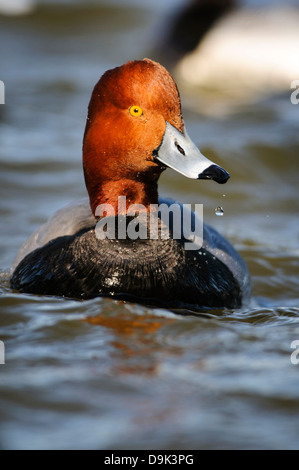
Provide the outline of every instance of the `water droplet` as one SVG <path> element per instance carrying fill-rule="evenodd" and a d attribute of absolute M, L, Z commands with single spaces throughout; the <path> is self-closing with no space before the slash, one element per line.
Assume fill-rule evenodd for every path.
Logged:
<path fill-rule="evenodd" d="M 224 212 L 223 208 L 219 206 L 219 208 L 218 206 L 215 210 L 215 214 L 218 216 L 223 216 Z"/>

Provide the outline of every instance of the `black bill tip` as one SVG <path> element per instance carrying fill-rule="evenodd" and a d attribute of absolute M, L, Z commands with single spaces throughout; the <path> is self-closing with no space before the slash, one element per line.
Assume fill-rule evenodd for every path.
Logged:
<path fill-rule="evenodd" d="M 223 184 L 227 182 L 227 181 L 230 177 L 229 173 L 217 165 L 213 164 L 207 168 L 201 173 L 198 175 L 198 179 L 211 179 L 215 181 L 220 184 Z"/>

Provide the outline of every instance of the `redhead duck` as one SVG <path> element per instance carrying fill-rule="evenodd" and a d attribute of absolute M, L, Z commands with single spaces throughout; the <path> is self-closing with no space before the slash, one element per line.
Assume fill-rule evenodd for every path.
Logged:
<path fill-rule="evenodd" d="M 190 250 L 187 244 L 195 238 L 186 236 L 181 215 L 178 235 L 174 236 L 175 218 L 170 216 L 167 224 L 161 216 L 161 204 L 169 208 L 173 201 L 158 199 L 157 181 L 160 175 L 168 166 L 188 177 L 195 179 L 211 179 L 221 184 L 228 180 L 229 174 L 223 169 L 203 156 L 187 134 L 182 117 L 179 93 L 173 79 L 163 66 L 148 59 L 129 62 L 104 73 L 94 88 L 89 105 L 83 144 L 83 162 L 85 181 L 89 196 L 89 203 L 82 201 L 60 210 L 25 243 L 14 264 L 11 285 L 13 289 L 27 293 L 86 299 L 98 296 L 112 296 L 117 299 L 131 300 L 150 305 L 196 309 L 203 307 L 239 307 L 249 292 L 250 284 L 247 268 L 241 257 L 223 237 L 209 226 L 203 224 L 201 242 Z M 133 236 L 129 236 L 129 227 L 135 220 L 133 213 L 138 216 L 143 213 L 146 230 L 146 237 L 135 237 L 137 224 Z M 157 225 L 156 236 L 149 236 L 149 217 L 152 212 L 156 215 Z M 190 217 L 193 230 L 197 222 L 197 215 L 193 212 Z M 117 227 L 113 237 L 109 236 L 107 226 Z M 125 224 L 125 237 L 120 232 L 120 222 Z M 182 204 L 176 203 L 176 207 L 183 208 Z M 106 228 L 99 225 L 104 221 Z"/>

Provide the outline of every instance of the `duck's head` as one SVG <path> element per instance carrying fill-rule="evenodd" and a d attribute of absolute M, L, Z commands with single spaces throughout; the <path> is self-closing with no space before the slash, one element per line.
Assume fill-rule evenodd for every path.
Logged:
<path fill-rule="evenodd" d="M 227 172 L 203 156 L 186 133 L 182 116 L 180 98 L 176 85 L 170 74 L 159 64 L 148 59 L 144 60 L 129 62 L 124 65 L 108 71 L 103 75 L 94 88 L 89 105 L 83 144 L 83 163 L 86 184 L 90 199 L 91 208 L 94 215 L 98 205 L 110 203 L 117 215 L 118 196 L 127 196 L 127 206 L 136 203 L 143 204 L 147 209 L 150 204 L 158 203 L 157 181 L 161 173 L 166 167 L 170 167 L 188 177 L 195 179 L 211 179 L 224 184 L 230 176 Z"/>

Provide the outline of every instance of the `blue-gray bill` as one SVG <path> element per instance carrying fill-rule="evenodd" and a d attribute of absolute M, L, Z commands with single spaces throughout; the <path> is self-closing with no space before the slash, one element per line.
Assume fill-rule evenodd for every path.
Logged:
<path fill-rule="evenodd" d="M 161 142 L 158 148 L 154 150 L 153 155 L 154 160 L 166 166 L 171 168 L 189 178 L 194 179 L 211 179 L 221 184 L 226 183 L 230 176 L 223 168 L 203 156 L 199 150 L 188 135 L 185 129 L 182 133 L 169 123 L 166 120 L 166 128 Z"/>

